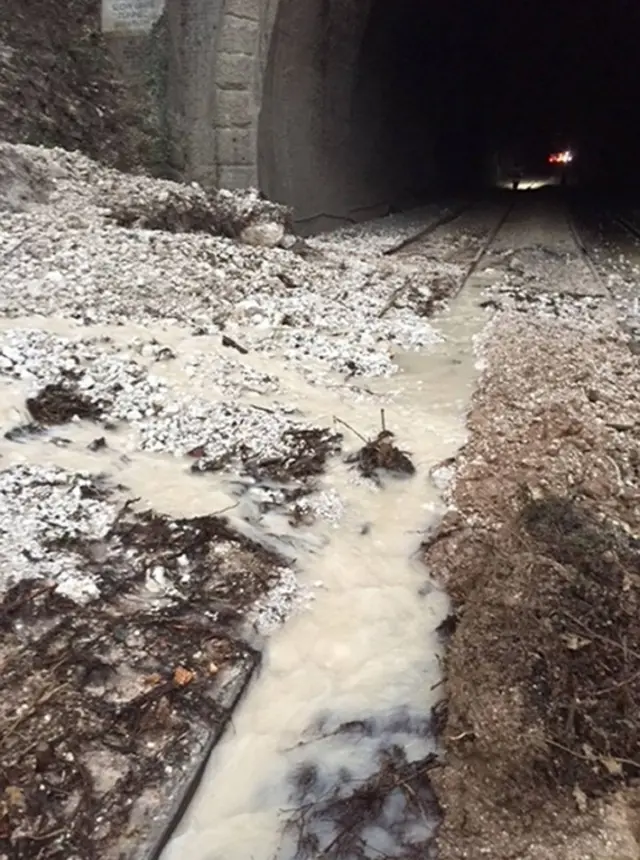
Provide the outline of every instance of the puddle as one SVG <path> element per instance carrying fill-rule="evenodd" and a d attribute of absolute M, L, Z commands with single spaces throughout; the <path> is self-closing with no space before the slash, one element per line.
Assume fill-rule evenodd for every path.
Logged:
<path fill-rule="evenodd" d="M 423 533 L 442 513 L 442 503 L 429 478 L 429 468 L 453 454 L 465 440 L 465 416 L 478 372 L 472 343 L 488 318 L 477 306 L 477 291 L 467 289 L 437 324 L 447 339 L 423 354 L 397 356 L 403 372 L 382 386 L 395 393 L 393 406 L 386 411 L 386 427 L 396 434 L 398 444 L 410 452 L 418 473 L 412 480 L 389 481 L 382 491 L 360 481 L 343 465 L 336 465 L 326 478 L 346 502 L 346 513 L 338 527 L 323 526 L 331 538 L 320 551 L 300 559 L 307 584 L 319 584 L 313 609 L 290 620 L 270 641 L 261 673 L 208 764 L 201 786 L 163 855 L 163 860 L 263 860 L 341 856 L 376 857 L 425 844 L 437 817 L 410 787 L 411 762 L 423 762 L 436 747 L 429 720 L 438 696 L 440 649 L 436 629 L 448 612 L 447 596 L 428 578 L 416 555 Z M 387 774 L 387 790 L 379 809 L 374 803 L 358 823 L 357 834 L 347 822 L 354 793 Z M 339 416 L 368 436 L 375 435 L 370 408 L 341 403 Z M 362 443 L 348 437 L 354 448 Z"/>

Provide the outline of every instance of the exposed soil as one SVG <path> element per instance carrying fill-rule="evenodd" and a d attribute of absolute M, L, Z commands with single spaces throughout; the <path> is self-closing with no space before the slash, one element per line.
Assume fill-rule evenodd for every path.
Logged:
<path fill-rule="evenodd" d="M 442 633 L 451 639 L 446 661 L 446 709 L 440 713 L 447 763 L 432 775 L 445 814 L 437 843 L 441 860 L 484 857 L 500 860 L 638 858 L 634 790 L 640 771 L 640 717 L 635 703 L 640 692 L 640 625 L 637 618 L 640 575 L 639 455 L 640 369 L 621 335 L 604 324 L 581 330 L 563 324 L 506 315 L 499 323 L 488 348 L 489 367 L 470 414 L 470 441 L 458 459 L 452 511 L 426 549 L 426 563 L 447 585 L 455 611 Z"/>
<path fill-rule="evenodd" d="M 52 582 L 25 578 L 7 591 L 0 606 L 2 632 L 0 696 L 0 854 L 19 860 L 61 860 L 144 856 L 162 839 L 168 810 L 184 797 L 204 757 L 226 725 L 236 701 L 260 659 L 240 622 L 279 579 L 286 562 L 233 531 L 221 518 L 210 516 L 187 520 L 171 520 L 148 511 L 137 514 L 126 502 L 105 538 L 54 540 L 48 550 L 67 555 L 95 578 L 101 597 L 82 605 L 60 595 Z M 91 488 L 100 497 L 113 491 L 97 483 Z"/>
<path fill-rule="evenodd" d="M 62 7 L 56 0 L 25 0 L 5 4 L 0 22 L 0 138 L 10 141 L 77 149 L 99 160 L 123 169 L 132 169 L 148 162 L 151 148 L 149 136 L 141 126 L 141 117 L 115 73 L 100 31 L 100 3 L 96 0 L 67 0 Z"/>

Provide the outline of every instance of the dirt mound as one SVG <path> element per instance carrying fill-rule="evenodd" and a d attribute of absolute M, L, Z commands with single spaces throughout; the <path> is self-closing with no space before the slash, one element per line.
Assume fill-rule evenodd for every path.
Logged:
<path fill-rule="evenodd" d="M 340 452 L 342 443 L 342 434 L 336 434 L 325 428 L 294 429 L 286 430 L 282 435 L 282 440 L 288 450 L 288 455 L 267 460 L 263 459 L 244 463 L 247 472 L 257 479 L 284 482 L 294 480 L 302 480 L 320 475 L 325 471 L 327 460 Z"/>
<path fill-rule="evenodd" d="M 485 771 L 500 790 L 500 803 L 518 811 L 566 789 L 576 795 L 594 796 L 629 783 L 640 774 L 640 716 L 634 703 L 640 694 L 640 621 L 637 592 L 640 581 L 640 550 L 629 534 L 571 500 L 553 497 L 526 500 L 514 521 L 500 531 L 500 536 L 467 533 L 455 542 L 459 563 L 477 583 L 458 618 L 449 666 L 455 685 L 448 725 L 460 744 L 473 743 L 474 753 L 483 759 Z M 463 711 L 456 703 L 463 695 L 466 703 Z M 469 684 L 476 686 L 476 696 L 470 696 Z"/>
<path fill-rule="evenodd" d="M 4 4 L 0 24 L 0 137 L 9 141 L 77 149 L 99 160 L 122 169 L 132 169 L 148 161 L 150 140 L 140 125 L 140 115 L 116 76 L 100 32 L 100 0 L 68 0 L 64 4 L 51 0 L 23 0 Z"/>

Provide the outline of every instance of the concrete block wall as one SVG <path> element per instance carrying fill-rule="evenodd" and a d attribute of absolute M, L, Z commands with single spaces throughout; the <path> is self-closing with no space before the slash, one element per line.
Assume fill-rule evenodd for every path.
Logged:
<path fill-rule="evenodd" d="M 258 185 L 258 132 L 264 73 L 268 59 L 271 31 L 276 17 L 279 0 L 103 0 L 103 28 L 111 41 L 121 73 L 132 87 L 140 104 L 145 97 L 154 115 L 153 126 L 158 139 L 157 150 L 165 155 L 167 172 L 200 182 L 207 187 L 239 188 Z M 155 60 L 152 68 L 145 58 L 152 45 Z"/>

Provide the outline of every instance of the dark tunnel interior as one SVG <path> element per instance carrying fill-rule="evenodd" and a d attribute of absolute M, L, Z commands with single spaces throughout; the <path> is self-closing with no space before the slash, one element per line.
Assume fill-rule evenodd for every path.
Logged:
<path fill-rule="evenodd" d="M 392 0 L 281 0 L 271 44 L 260 123 L 260 183 L 267 194 L 294 206 L 299 219 L 360 218 L 389 206 L 401 208 L 447 190 L 476 188 L 494 182 L 497 170 L 516 163 L 526 171 L 547 170 L 546 156 L 555 149 L 570 149 L 576 154 L 570 170 L 573 183 L 619 189 L 640 186 L 640 126 L 635 117 L 640 58 L 638 46 L 640 4 L 628 0 L 563 0 Z"/>

